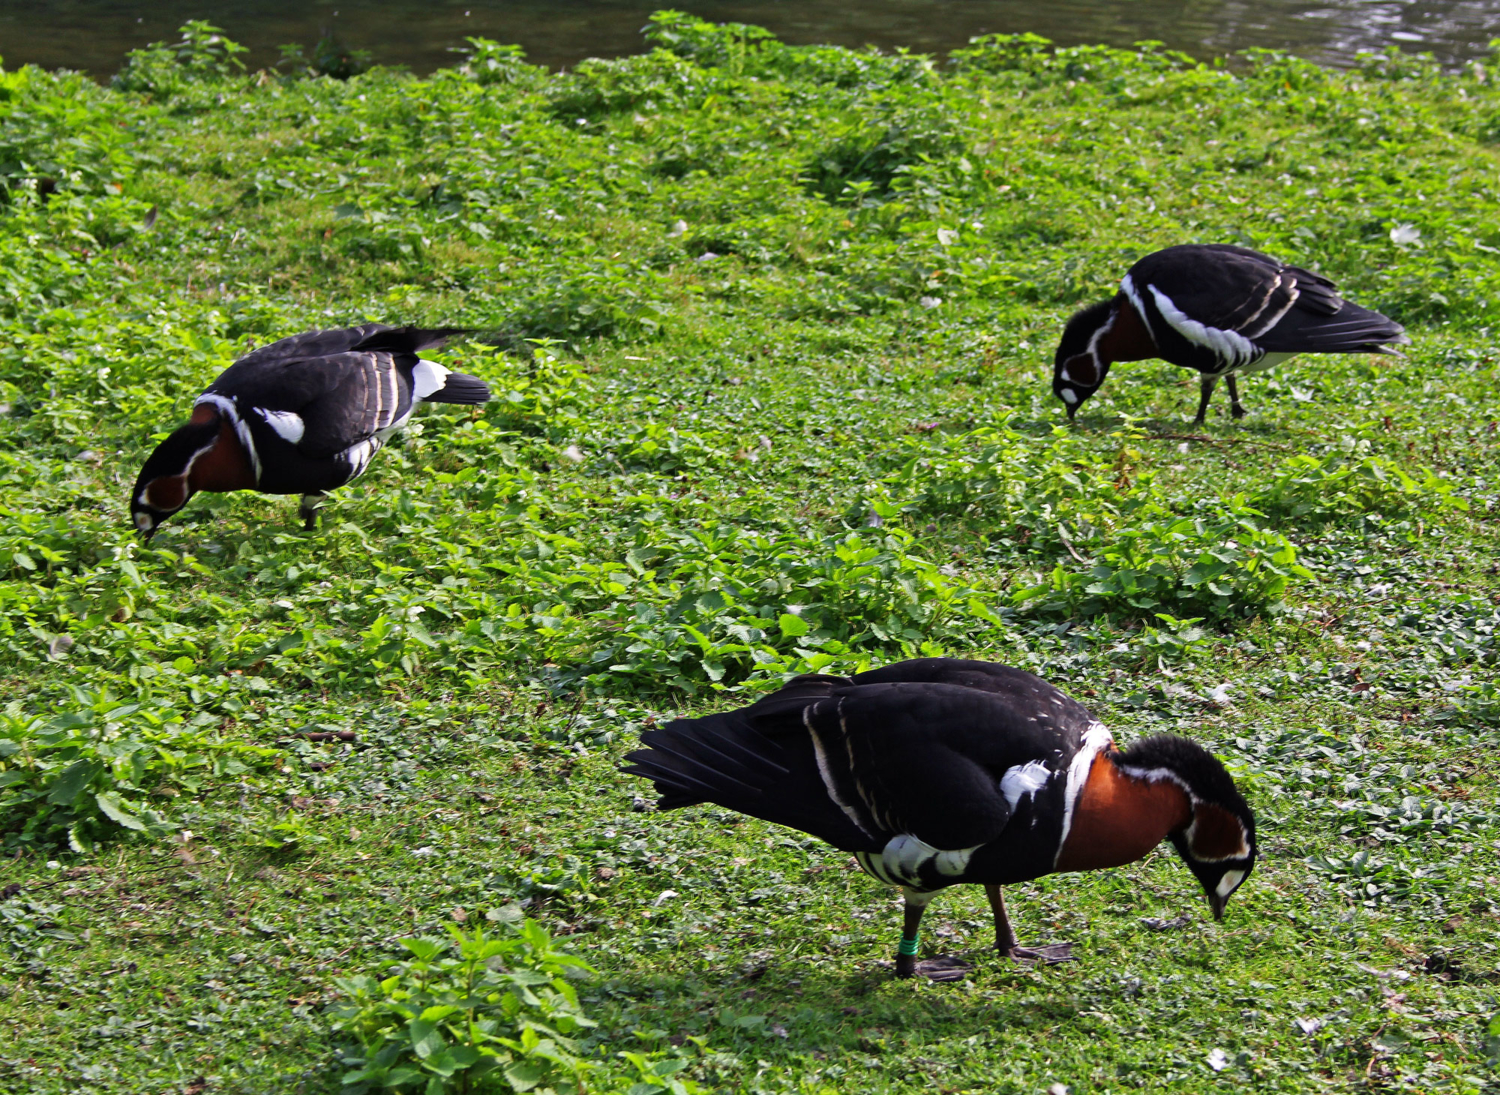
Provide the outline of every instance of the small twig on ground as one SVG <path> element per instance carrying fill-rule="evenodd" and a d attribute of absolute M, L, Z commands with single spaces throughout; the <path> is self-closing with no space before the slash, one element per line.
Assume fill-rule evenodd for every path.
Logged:
<path fill-rule="evenodd" d="M 1185 434 L 1168 433 L 1164 434 L 1148 434 L 1145 439 L 1154 440 L 1167 440 L 1199 442 L 1218 445 L 1227 444 L 1247 445 L 1284 451 L 1294 451 L 1292 446 L 1248 438 L 1216 438 L 1199 434 Z"/>
<path fill-rule="evenodd" d="M 1081 557 L 1070 540 L 1064 523 L 1059 522 L 1057 526 L 1058 535 L 1063 545 L 1072 557 L 1081 564 L 1088 565 L 1086 560 Z"/>
<path fill-rule="evenodd" d="M 566 740 L 574 725 L 580 712 L 584 697 L 581 692 L 577 696 L 566 725 L 563 732 L 563 738 Z"/>

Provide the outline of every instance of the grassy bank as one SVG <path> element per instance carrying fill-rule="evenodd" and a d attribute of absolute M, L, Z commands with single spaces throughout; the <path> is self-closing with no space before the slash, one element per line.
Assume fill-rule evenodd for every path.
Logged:
<path fill-rule="evenodd" d="M 427 81 L 380 69 L 348 80 L 241 72 L 213 38 L 135 56 L 114 88 L 30 69 L 0 73 L 0 572 L 0 1087 L 67 1092 L 338 1091 L 348 1039 L 329 1024 L 402 939 L 483 924 L 511 943 L 522 910 L 598 972 L 578 980 L 576 1047 L 595 1091 L 830 1091 L 1485 1091 L 1497 1086 L 1497 815 L 1495 324 L 1500 317 L 1500 93 L 1487 66 L 1454 73 L 1394 55 L 1339 73 L 1273 54 L 1208 68 L 1174 55 L 995 38 L 944 60 L 782 45 L 755 32 L 661 16 L 642 54 L 552 75 L 491 42 Z M 1260 816 L 1263 863 L 1216 926 L 1174 858 L 1017 887 L 1012 904 L 1023 939 L 1074 941 L 1083 962 L 1026 972 L 995 961 L 979 893 L 949 892 L 928 916 L 930 944 L 977 958 L 973 980 L 943 987 L 889 981 L 898 920 L 891 895 L 816 841 L 708 808 L 657 816 L 614 764 L 649 720 L 745 701 L 796 671 L 851 670 L 928 652 L 991 658 L 1038 671 L 1089 704 L 1123 740 L 1160 730 L 1190 734 L 1224 757 Z M 489 381 L 500 397 L 479 415 L 432 409 L 304 534 L 286 498 L 202 495 L 144 549 L 132 540 L 125 496 L 145 455 L 234 356 L 289 332 L 366 320 L 480 326 L 502 345 L 455 344 L 444 359 Z M 1188 428 L 1197 384 L 1159 361 L 1120 366 L 1070 430 L 1048 386 L 1052 346 L 1072 309 L 1103 297 L 1144 251 L 1189 240 L 1242 243 L 1315 268 L 1410 329 L 1407 358 L 1304 360 L 1246 382 L 1247 420 Z"/>

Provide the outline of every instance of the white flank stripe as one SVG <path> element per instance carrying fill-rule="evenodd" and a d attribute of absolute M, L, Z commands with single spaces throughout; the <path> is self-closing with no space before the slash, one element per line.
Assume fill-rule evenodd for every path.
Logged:
<path fill-rule="evenodd" d="M 936 857 L 938 849 L 910 834 L 898 834 L 889 841 L 882 852 L 882 859 L 887 870 L 893 875 L 909 885 L 917 885 L 919 880 L 918 871 L 921 864 Z"/>
<path fill-rule="evenodd" d="M 812 724 L 812 717 L 818 705 L 813 703 L 803 710 L 803 721 L 812 741 L 820 776 L 830 797 L 849 818 L 859 830 L 869 836 L 874 836 L 865 826 L 850 804 L 839 795 L 829 769 L 825 746 Z"/>
<path fill-rule="evenodd" d="M 1300 297 L 1300 292 L 1294 280 L 1288 287 L 1288 299 L 1285 305 L 1254 329 L 1245 331 L 1247 338 L 1254 339 L 1264 334 L 1277 324 L 1281 320 Z"/>
<path fill-rule="evenodd" d="M 1013 811 L 1022 797 L 1033 794 L 1047 784 L 1052 774 L 1042 761 L 1031 761 L 1024 765 L 1010 768 L 1003 775 L 999 783 L 999 789 Z"/>
<path fill-rule="evenodd" d="M 967 848 L 942 851 L 938 853 L 934 864 L 939 873 L 946 876 L 955 877 L 962 874 L 967 868 L 969 861 L 974 853 L 982 845 L 977 845 Z"/>
<path fill-rule="evenodd" d="M 910 834 L 898 834 L 889 841 L 881 853 L 882 875 L 888 875 L 909 886 L 921 886 L 920 870 L 926 863 L 932 863 L 939 874 L 949 877 L 957 877 L 964 872 L 972 855 L 980 845 L 954 850 L 941 850 Z"/>
<path fill-rule="evenodd" d="M 370 370 L 371 377 L 369 383 L 373 385 L 375 400 L 375 409 L 371 421 L 373 428 L 378 429 L 383 425 L 384 395 L 384 387 L 378 355 L 372 353 L 365 358 L 366 365 Z"/>
<path fill-rule="evenodd" d="M 1063 822 L 1054 858 L 1055 865 L 1070 832 L 1074 809 L 1086 783 L 1089 772 L 1095 759 L 1111 742 L 1110 733 L 1102 723 L 1095 721 L 1086 730 L 1082 744 L 1069 765 L 1065 795 L 1065 805 Z"/>
<path fill-rule="evenodd" d="M 1148 286 L 1162 317 L 1180 334 L 1190 342 L 1210 350 L 1229 368 L 1236 368 L 1254 361 L 1261 353 L 1258 347 L 1236 332 L 1209 327 L 1187 316 L 1168 297 L 1153 286 Z"/>
<path fill-rule="evenodd" d="M 413 394 L 415 399 L 423 400 L 444 387 L 450 371 L 441 365 L 424 359 L 419 359 L 413 370 Z"/>
<path fill-rule="evenodd" d="M 863 870 L 868 874 L 887 885 L 896 886 L 902 885 L 899 880 L 888 875 L 883 860 L 876 855 L 867 852 L 861 851 L 855 853 L 855 858 Z"/>
<path fill-rule="evenodd" d="M 279 436 L 293 445 L 299 443 L 305 432 L 305 423 L 301 417 L 294 412 L 269 410 L 262 408 L 254 408 Z"/>

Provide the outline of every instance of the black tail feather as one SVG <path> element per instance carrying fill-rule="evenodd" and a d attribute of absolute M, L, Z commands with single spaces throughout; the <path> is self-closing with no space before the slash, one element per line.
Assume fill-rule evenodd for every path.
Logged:
<path fill-rule="evenodd" d="M 879 850 L 830 797 L 821 777 L 810 736 L 803 723 L 803 708 L 826 697 L 842 679 L 808 676 L 789 683 L 783 690 L 745 709 L 694 719 L 679 719 L 642 734 L 642 748 L 626 754 L 624 772 L 651 779 L 659 796 L 658 808 L 671 809 L 706 802 L 813 834 L 845 850 Z"/>
<path fill-rule="evenodd" d="M 478 405 L 487 402 L 491 397 L 490 387 L 483 381 L 470 375 L 454 372 L 450 372 L 445 379 L 444 387 L 426 396 L 425 401 L 465 405 Z"/>
<path fill-rule="evenodd" d="M 1402 325 L 1379 313 L 1345 301 L 1336 315 L 1325 317 L 1301 310 L 1300 306 L 1291 312 L 1286 319 L 1256 341 L 1268 352 L 1361 353 L 1391 353 L 1382 347 L 1386 344 L 1401 344 L 1410 342 Z"/>

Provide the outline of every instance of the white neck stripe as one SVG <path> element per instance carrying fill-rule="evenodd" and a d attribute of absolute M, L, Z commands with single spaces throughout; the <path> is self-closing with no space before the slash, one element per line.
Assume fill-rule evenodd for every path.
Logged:
<path fill-rule="evenodd" d="M 1101 722 L 1095 721 L 1090 724 L 1085 732 L 1081 746 L 1069 764 L 1065 793 L 1063 822 L 1054 858 L 1054 869 L 1070 832 L 1075 807 L 1087 782 L 1088 774 L 1094 761 L 1101 752 L 1111 744 L 1110 733 Z"/>
<path fill-rule="evenodd" d="M 194 406 L 207 405 L 215 407 L 231 422 L 251 464 L 256 485 L 258 486 L 261 476 L 261 462 L 248 425 L 241 419 L 234 401 L 217 393 L 205 392 L 195 401 Z"/>

